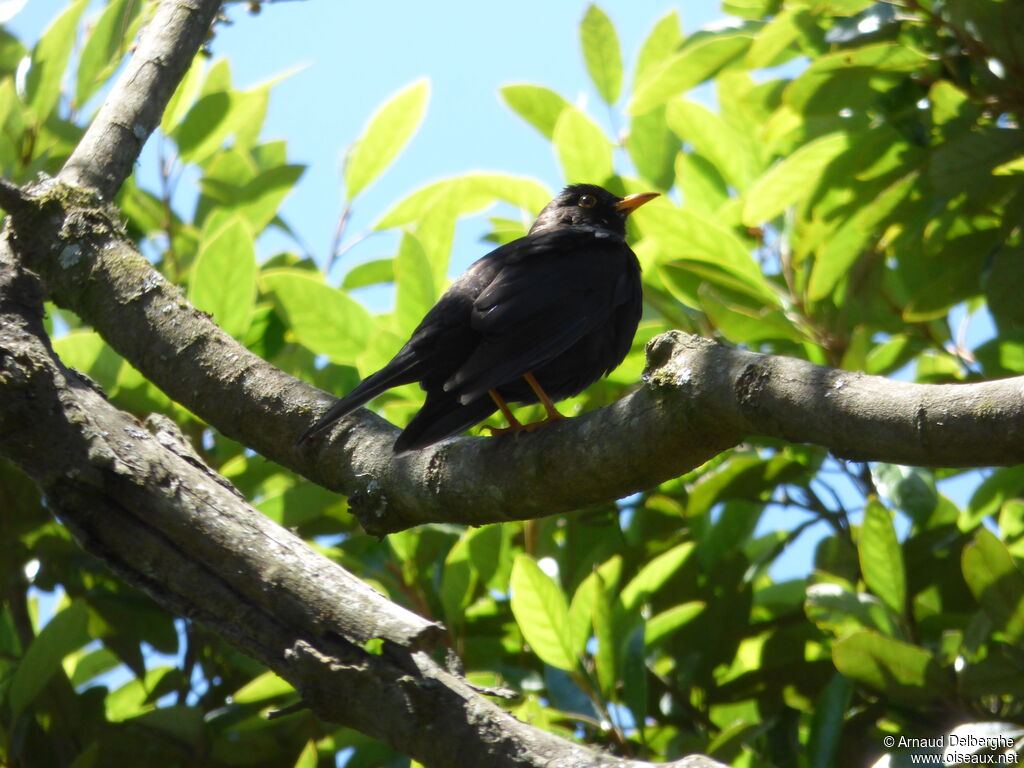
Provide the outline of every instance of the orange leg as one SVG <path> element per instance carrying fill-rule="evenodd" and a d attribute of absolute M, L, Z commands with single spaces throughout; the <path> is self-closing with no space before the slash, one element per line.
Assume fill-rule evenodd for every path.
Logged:
<path fill-rule="evenodd" d="M 489 390 L 488 393 L 508 422 L 509 426 L 505 428 L 485 427 L 492 436 L 510 433 L 518 434 L 523 431 L 531 432 L 545 425 L 568 418 L 560 413 L 532 373 L 526 373 L 524 378 L 543 405 L 547 414 L 545 419 L 525 425 L 520 422 L 511 411 L 503 397 L 495 390 Z"/>
<path fill-rule="evenodd" d="M 512 412 L 503 397 L 495 390 L 489 390 L 488 393 L 507 421 L 508 427 L 504 428 L 490 427 L 485 427 L 490 433 L 493 436 L 504 434 L 511 432 L 516 434 L 524 429 L 524 425 L 521 424 Z"/>
<path fill-rule="evenodd" d="M 532 431 L 544 425 L 568 418 L 559 412 L 551 400 L 532 373 L 526 373 L 524 378 L 543 405 L 547 414 L 546 419 L 523 426 L 528 431 Z"/>

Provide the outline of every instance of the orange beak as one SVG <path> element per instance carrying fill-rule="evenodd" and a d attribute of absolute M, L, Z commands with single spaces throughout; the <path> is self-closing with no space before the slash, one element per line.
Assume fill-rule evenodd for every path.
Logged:
<path fill-rule="evenodd" d="M 620 211 L 625 211 L 627 215 L 642 205 L 659 196 L 659 193 L 637 193 L 626 196 L 615 205 L 616 209 Z"/>

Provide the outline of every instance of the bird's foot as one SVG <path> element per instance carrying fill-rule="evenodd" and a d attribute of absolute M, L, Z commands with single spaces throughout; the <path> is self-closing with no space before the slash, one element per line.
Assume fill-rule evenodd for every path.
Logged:
<path fill-rule="evenodd" d="M 522 430 L 528 432 L 532 432 L 546 425 L 568 419 L 568 417 L 556 411 L 554 411 L 545 418 L 541 420 L 524 425 L 520 425 Z"/>
<path fill-rule="evenodd" d="M 497 427 L 486 425 L 481 428 L 487 431 L 490 436 L 493 437 L 511 433 L 517 435 L 529 426 L 516 421 L 515 423 L 505 427 Z"/>
<path fill-rule="evenodd" d="M 539 421 L 523 424 L 517 420 L 513 423 L 506 427 L 502 427 L 484 426 L 483 429 L 488 431 L 489 435 L 493 437 L 508 434 L 512 434 L 516 436 L 524 432 L 531 433 L 546 425 L 569 418 L 559 413 L 557 415 L 553 415 Z"/>

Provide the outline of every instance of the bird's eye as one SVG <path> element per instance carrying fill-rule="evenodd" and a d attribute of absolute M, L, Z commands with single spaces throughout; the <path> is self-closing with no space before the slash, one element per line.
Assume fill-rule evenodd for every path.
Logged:
<path fill-rule="evenodd" d="M 580 196 L 578 203 L 579 207 L 586 208 L 591 208 L 595 206 L 597 202 L 596 198 L 593 195 L 585 194 Z"/>

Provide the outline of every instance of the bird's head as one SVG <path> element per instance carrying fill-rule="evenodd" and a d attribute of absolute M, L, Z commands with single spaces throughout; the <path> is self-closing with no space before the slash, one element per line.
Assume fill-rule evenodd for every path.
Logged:
<path fill-rule="evenodd" d="M 626 219 L 630 212 L 657 196 L 659 193 L 644 193 L 634 194 L 621 198 L 599 186 L 590 184 L 575 184 L 567 187 L 542 210 L 530 230 L 530 234 L 563 227 L 588 226 L 604 229 L 624 236 Z"/>

